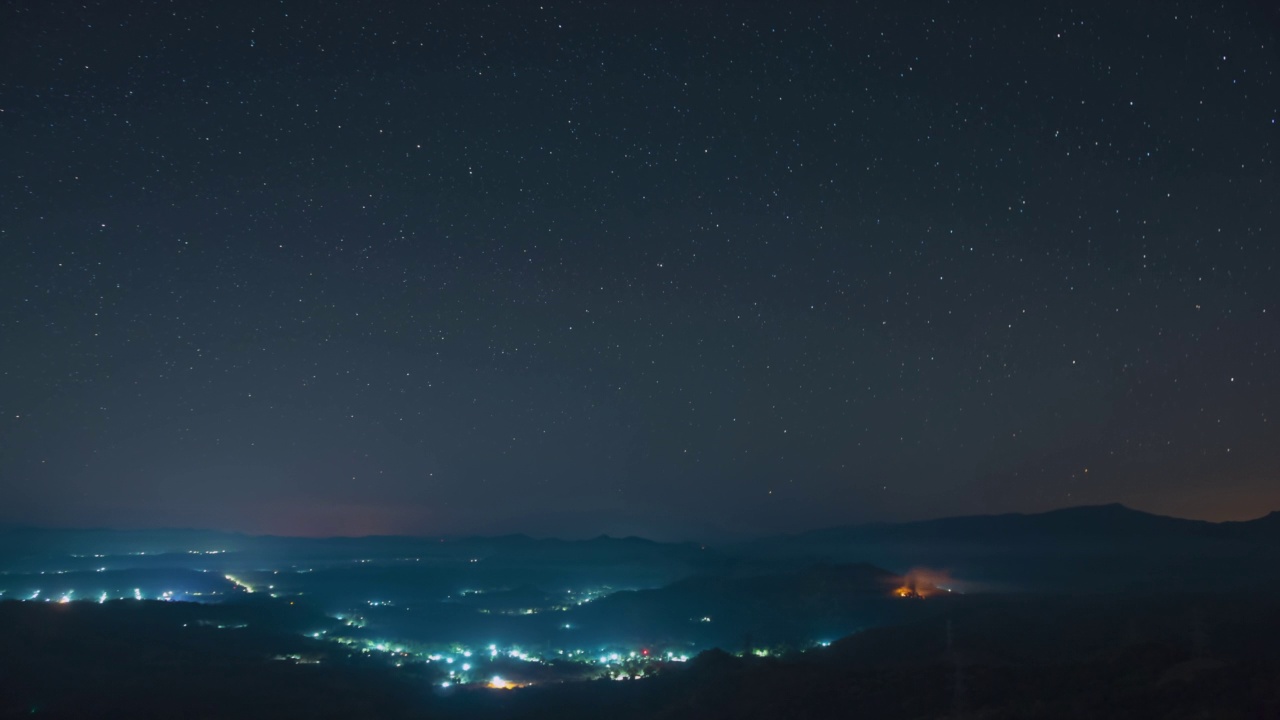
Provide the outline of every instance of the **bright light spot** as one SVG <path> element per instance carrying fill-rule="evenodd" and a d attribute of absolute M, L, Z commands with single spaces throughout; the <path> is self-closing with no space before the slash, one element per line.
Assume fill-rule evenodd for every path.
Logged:
<path fill-rule="evenodd" d="M 253 587 L 229 574 L 224 576 L 227 580 L 237 587 L 244 590 L 247 593 L 253 594 L 254 590 Z"/>
<path fill-rule="evenodd" d="M 443 688 L 447 688 L 451 687 L 452 683 L 447 681 L 441 683 L 441 687 Z"/>
<path fill-rule="evenodd" d="M 102 592 L 100 596 L 98 601 L 100 605 L 101 604 L 105 603 L 108 597 L 108 595 L 106 592 Z"/>
<path fill-rule="evenodd" d="M 516 686 L 498 676 L 494 676 L 490 681 L 488 686 L 491 688 L 500 689 L 510 689 Z"/>
<path fill-rule="evenodd" d="M 471 670 L 472 667 L 470 663 L 465 663 L 461 666 L 463 671 L 467 671 Z"/>
<path fill-rule="evenodd" d="M 142 600 L 143 598 L 141 592 L 139 588 L 135 588 L 134 591 L 134 596 L 135 600 Z"/>

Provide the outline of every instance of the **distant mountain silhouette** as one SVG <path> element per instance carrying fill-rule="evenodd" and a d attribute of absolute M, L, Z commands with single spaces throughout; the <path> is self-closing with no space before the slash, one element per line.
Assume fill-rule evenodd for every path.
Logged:
<path fill-rule="evenodd" d="M 955 540 L 970 542 L 1001 542 L 1035 540 L 1149 538 L 1156 536 L 1228 537 L 1232 534 L 1226 525 L 1156 515 L 1132 509 L 1120 504 L 1110 504 L 1061 509 L 1037 514 L 1016 513 L 996 515 L 962 516 L 895 524 L 874 524 L 823 529 L 800 534 L 797 538 L 820 540 L 876 539 Z"/>
<path fill-rule="evenodd" d="M 67 570 L 97 567 L 93 554 L 147 554 L 132 566 L 183 566 L 186 554 L 218 549 L 266 558 L 289 558 L 291 562 L 339 562 L 366 556 L 443 564 L 484 563 L 483 572 L 495 575 L 503 568 L 571 568 L 585 572 L 603 568 L 624 569 L 631 588 L 661 585 L 693 575 L 723 578 L 773 575 L 807 565 L 868 563 L 902 575 L 919 566 L 948 572 L 956 579 L 956 590 L 1087 591 L 1179 589 L 1206 584 L 1242 587 L 1280 581 L 1280 512 L 1246 522 L 1217 523 L 1161 516 L 1114 504 L 1062 509 L 1043 513 L 953 517 L 922 521 L 836 527 L 712 548 L 693 543 L 662 543 L 635 537 L 617 538 L 603 535 L 587 540 L 540 539 L 522 535 L 452 538 L 426 537 L 295 538 L 193 530 L 128 531 L 21 529 L 0 530 L 0 562 L 12 570 L 39 556 L 65 554 Z"/>
<path fill-rule="evenodd" d="M 1280 511 L 1273 511 L 1266 516 L 1249 521 L 1233 523 L 1224 523 L 1243 536 L 1258 542 L 1280 545 Z"/>
<path fill-rule="evenodd" d="M 895 524 L 873 524 L 830 528 L 745 544 L 738 549 L 749 556 L 778 561 L 788 558 L 833 562 L 864 560 L 901 573 L 917 565 L 949 571 L 973 590 L 1091 591 L 1187 587 L 1199 583 L 1257 583 L 1261 577 L 1255 565 L 1280 553 L 1280 512 L 1248 522 L 1218 523 L 1160 516 L 1115 504 L 1062 509 L 1043 513 L 956 517 Z M 1280 572 L 1265 572 L 1263 578 L 1280 580 Z"/>

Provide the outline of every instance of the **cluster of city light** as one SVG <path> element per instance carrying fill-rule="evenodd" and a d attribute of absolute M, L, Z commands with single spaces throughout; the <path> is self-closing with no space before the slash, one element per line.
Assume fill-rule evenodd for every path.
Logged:
<path fill-rule="evenodd" d="M 142 556 L 164 554 L 167 552 L 178 552 L 177 551 L 164 551 L 157 553 L 146 551 L 135 551 L 123 553 L 73 553 L 69 554 L 70 558 L 83 559 L 92 558 L 101 559 L 113 556 Z M 224 549 L 206 550 L 197 550 L 189 549 L 184 552 L 194 555 L 211 555 L 224 554 L 229 551 Z"/>
<path fill-rule="evenodd" d="M 385 654 L 397 667 L 407 663 L 441 663 L 445 677 L 438 680 L 442 687 L 462 686 L 507 689 L 522 687 L 528 683 L 512 665 L 501 665 L 507 660 L 546 665 L 553 663 L 569 663 L 596 668 L 586 673 L 605 679 L 628 680 L 643 678 L 664 664 L 688 662 L 689 654 L 676 650 L 642 648 L 598 647 L 594 649 L 543 648 L 539 651 L 496 643 L 472 648 L 456 643 L 433 650 L 419 645 L 382 640 L 355 639 L 332 634 L 325 629 L 305 633 L 312 639 L 340 642 L 368 654 Z M 90 602 L 104 603 L 113 596 L 105 591 L 84 595 L 74 590 L 56 591 L 51 595 L 36 589 L 25 600 L 63 603 Z M 240 577 L 228 574 L 224 578 L 237 589 L 249 593 L 262 590 L 262 586 L 255 587 Z M 357 614 L 337 614 L 334 618 L 352 628 L 365 628 L 365 619 Z M 154 596 L 156 600 L 175 600 L 180 596 L 190 598 L 201 593 L 182 593 L 166 590 Z M 576 604 L 591 602 L 594 592 L 580 594 L 569 592 Z M 373 607 L 391 606 L 391 601 L 369 600 L 366 605 Z M 310 662 L 310 658 L 287 655 L 276 659 Z M 490 674 L 501 667 L 512 671 L 506 678 Z M 133 598 L 138 601 L 145 599 L 141 588 L 133 588 Z M 695 623 L 708 623 L 713 619 L 707 616 L 688 618 Z M 747 651 L 759 656 L 770 656 L 770 650 L 755 649 Z M 461 592 L 464 596 L 481 594 L 486 591 L 469 589 Z M 824 648 L 832 643 L 822 640 L 813 644 Z M 565 630 L 573 629 L 570 622 L 558 625 Z"/>
<path fill-rule="evenodd" d="M 255 591 L 253 587 L 247 583 L 229 574 L 223 576 L 236 587 L 243 590 L 247 593 L 251 594 Z"/>
<path fill-rule="evenodd" d="M 447 675 L 439 682 L 442 689 L 457 686 L 483 686 L 501 689 L 521 687 L 527 684 L 508 679 L 496 685 L 486 672 L 482 662 L 499 663 L 510 660 L 545 665 L 554 662 L 574 663 L 598 668 L 599 677 L 621 680 L 643 678 L 653 667 L 669 663 L 682 663 L 690 660 L 687 653 L 669 650 L 599 648 L 594 652 L 583 649 L 556 649 L 541 653 L 515 646 L 505 647 L 495 643 L 483 648 L 470 648 L 460 644 L 450 645 L 447 650 L 418 649 L 409 644 L 383 640 L 363 639 L 330 635 L 327 639 L 357 649 L 366 655 L 383 654 L 398 667 L 406 663 L 440 664 Z M 310 637 L 319 639 L 323 633 L 311 633 Z"/>
<path fill-rule="evenodd" d="M 664 653 L 651 653 L 647 649 L 639 651 L 631 651 L 624 653 L 614 652 L 598 657 L 598 664 L 605 665 L 613 665 L 625 663 L 629 661 L 654 661 L 687 662 L 689 658 L 687 654 L 678 654 L 673 651 L 668 651 Z"/>
<path fill-rule="evenodd" d="M 442 687 L 466 686 L 476 688 L 511 689 L 529 684 L 526 674 L 536 678 L 568 668 L 569 676 L 622 680 L 640 679 L 670 663 L 688 662 L 690 647 L 638 649 L 613 646 L 570 649 L 580 635 L 578 631 L 556 633 L 559 639 L 535 650 L 497 643 L 471 648 L 456 644 L 428 647 L 408 642 L 356 639 L 341 636 L 359 634 L 340 629 L 307 631 L 309 638 L 343 643 L 356 652 L 384 656 L 389 664 L 439 663 L 436 681 Z M 608 586 L 583 590 L 563 590 L 531 607 L 500 609 L 486 597 L 475 597 L 476 605 L 488 605 L 494 609 L 475 607 L 478 612 L 512 615 L 530 615 L 552 611 L 569 611 L 614 592 Z M 86 593 L 47 584 L 58 581 L 47 577 L 37 581 L 47 586 L 33 591 L 25 600 L 52 603 L 84 603 L 126 599 L 90 586 L 96 592 Z M 223 575 L 236 591 L 265 594 L 275 586 L 264 584 L 273 575 L 312 572 L 313 568 L 294 568 L 278 571 L 240 570 L 241 575 Z M 200 592 L 183 593 L 166 590 L 156 595 L 154 588 L 148 588 L 145 598 L 141 588 L 133 588 L 132 598 L 139 601 L 153 597 L 157 600 L 196 599 Z M 378 598 L 355 604 L 373 619 L 382 616 L 371 609 L 395 607 L 394 601 Z M 367 620 L 360 614 L 340 614 L 333 617 L 348 628 L 365 629 Z M 483 596 L 510 588 L 473 588 L 459 590 L 453 599 Z M 312 662 L 310 655 L 289 654 L 275 657 L 297 663 Z M 226 550 L 187 550 L 189 555 L 206 556 L 222 555 Z M 712 623 L 713 617 L 691 612 L 689 623 Z M 751 647 L 742 653 L 768 657 L 776 651 Z M 551 666 L 522 672 L 518 663 L 509 661 Z M 574 631 L 574 623 L 560 622 L 547 625 L 566 631 Z M 85 570 L 50 570 L 39 574 L 64 575 Z M 828 647 L 831 643 L 822 639 L 809 647 Z M 24 588 L 11 588 L 18 598 L 23 596 Z M 90 568 L 99 573 L 107 572 L 108 566 Z M 218 583 L 224 594 L 235 595 L 224 585 Z M 939 591 L 952 592 L 950 587 L 936 585 Z M 220 628 L 245 627 L 241 625 L 216 625 Z M 222 575 L 223 567 L 207 571 Z M 353 562 L 366 563 L 374 561 L 364 559 Z M 908 587 L 913 594 L 920 590 Z M 146 555 L 146 551 L 129 554 Z"/>
<path fill-rule="evenodd" d="M 407 663 L 440 663 L 447 676 L 439 683 L 444 687 L 459 685 L 500 689 L 510 689 L 525 686 L 526 681 L 490 674 L 508 660 L 537 664 L 570 663 L 593 667 L 598 677 L 619 680 L 640 679 L 662 664 L 687 662 L 690 655 L 675 650 L 598 647 L 593 651 L 588 649 L 544 648 L 540 651 L 497 643 L 473 649 L 456 643 L 436 651 L 412 644 L 380 640 L 353 639 L 322 630 L 305 633 L 309 638 L 342 643 L 367 654 L 383 654 L 397 666 Z M 66 603 L 77 601 L 104 603 L 113 596 L 106 591 L 80 596 L 73 590 L 51 595 L 35 590 L 27 600 Z M 580 592 L 564 591 L 570 603 L 546 608 L 525 608 L 508 612 L 515 614 L 534 614 L 540 609 L 561 610 L 584 604 L 611 592 L 611 587 Z M 248 593 L 263 592 L 264 588 L 235 575 L 225 573 L 224 578 L 238 590 Z M 357 614 L 337 614 L 333 618 L 352 628 L 365 628 L 365 619 Z M 179 596 L 191 598 L 202 593 L 177 593 L 166 590 L 153 597 L 158 600 L 176 600 Z M 366 606 L 380 608 L 394 605 L 390 600 L 366 600 Z M 461 596 L 486 594 L 487 590 L 470 588 L 459 592 Z M 141 588 L 133 588 L 133 598 L 138 601 L 145 599 Z M 226 551 L 188 551 L 192 554 L 208 555 L 219 554 Z M 277 658 L 301 662 L 305 659 L 288 655 Z M 695 622 L 711 622 L 711 617 L 689 618 Z M 573 630 L 573 623 L 558 624 L 562 630 Z M 512 675 L 518 677 L 523 674 L 513 671 Z"/>
<path fill-rule="evenodd" d="M 320 664 L 321 660 L 317 657 L 305 656 L 294 653 L 295 654 L 277 655 L 273 657 L 273 660 L 280 661 L 291 661 L 296 664 Z"/>
<path fill-rule="evenodd" d="M 340 613 L 329 616 L 341 622 L 348 627 L 358 628 L 362 628 L 366 626 L 367 622 L 363 616 L 356 614 L 351 614 Z"/>
<path fill-rule="evenodd" d="M 494 614 L 512 616 L 523 616 L 534 615 L 545 611 L 566 612 L 578 607 L 615 592 L 615 588 L 608 586 L 578 591 L 568 589 L 564 591 L 564 597 L 562 601 L 544 606 L 536 607 L 508 608 L 498 609 L 481 607 L 476 610 L 482 614 Z M 462 598 L 483 595 L 494 591 L 490 589 L 482 589 L 468 588 L 458 591 L 458 597 Z"/>
<path fill-rule="evenodd" d="M 20 599 L 25 602 L 40 601 L 43 595 L 43 602 L 55 602 L 59 604 L 68 604 L 74 602 L 95 602 L 99 604 L 103 604 L 112 599 L 123 600 L 131 598 L 140 601 L 145 599 L 143 592 L 140 588 L 134 588 L 131 595 L 124 595 L 113 597 L 106 591 L 99 591 L 95 599 L 90 600 L 92 593 L 85 595 L 83 600 L 77 599 L 78 590 L 72 589 L 53 595 L 44 594 L 42 589 L 33 590 L 30 595 Z M 199 596 L 203 593 L 182 593 L 171 590 L 165 590 L 155 596 L 154 600 L 173 601 L 180 596 Z M 0 597 L 7 591 L 0 590 Z"/>

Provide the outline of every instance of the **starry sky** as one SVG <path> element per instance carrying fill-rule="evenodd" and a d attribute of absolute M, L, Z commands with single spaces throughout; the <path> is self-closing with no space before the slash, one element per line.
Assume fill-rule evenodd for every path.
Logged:
<path fill-rule="evenodd" d="M 0 9 L 0 523 L 100 527 L 200 527 L 282 534 L 637 534 L 664 539 L 738 537 L 832 525 L 1120 502 L 1154 512 L 1218 520 L 1253 518 L 1280 506 L 1280 11 L 1265 2 L 635 2 L 15 1 Z"/>

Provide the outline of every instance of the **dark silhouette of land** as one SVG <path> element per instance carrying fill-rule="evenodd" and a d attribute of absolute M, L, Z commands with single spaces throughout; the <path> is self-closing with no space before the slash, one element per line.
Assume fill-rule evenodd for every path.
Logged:
<path fill-rule="evenodd" d="M 380 538 L 305 540 L 186 531 L 144 532 L 6 530 L 0 552 L 0 715 L 7 717 L 748 718 L 1201 718 L 1280 718 L 1280 515 L 1219 525 L 1154 516 L 1115 505 L 1044 513 L 839 528 L 721 547 L 603 538 L 578 543 L 527 538 Z M 486 688 L 488 676 L 501 674 L 516 690 Z"/>

